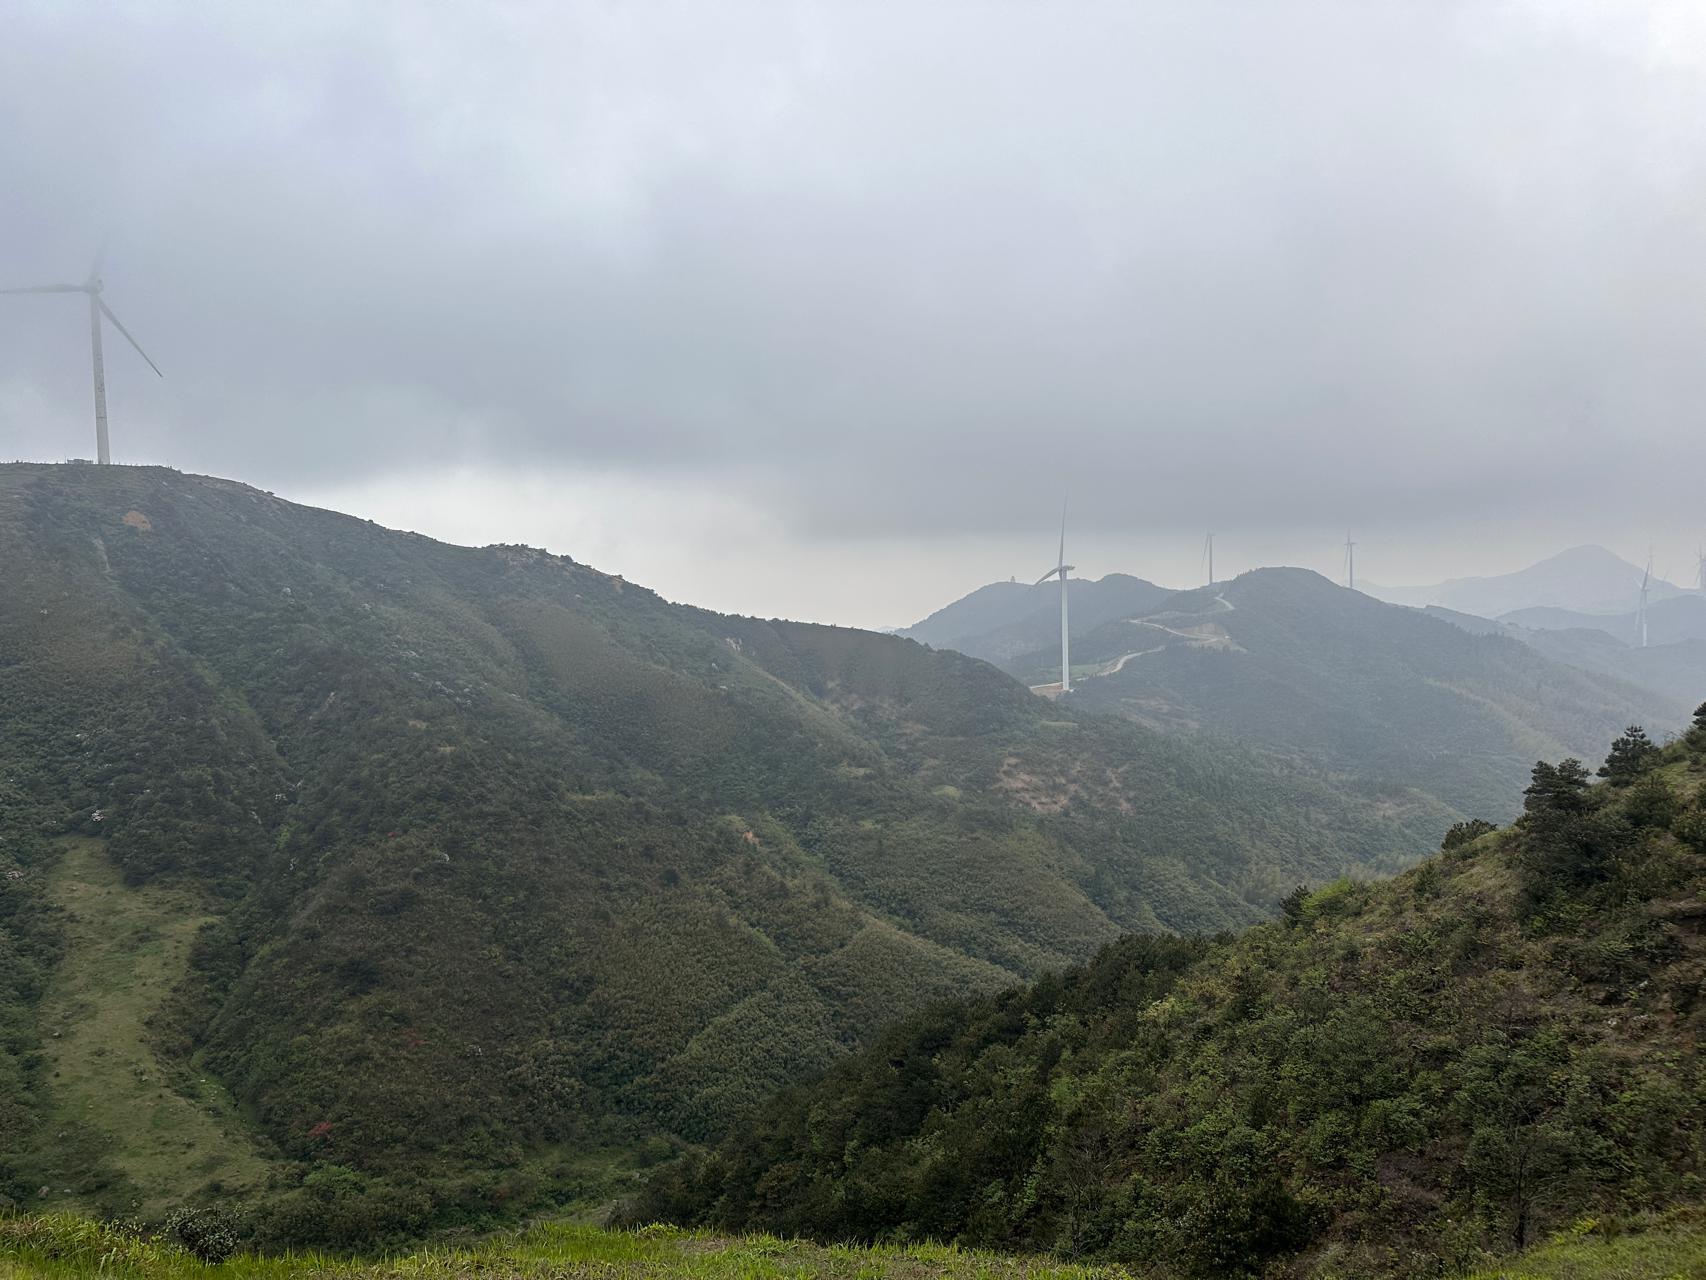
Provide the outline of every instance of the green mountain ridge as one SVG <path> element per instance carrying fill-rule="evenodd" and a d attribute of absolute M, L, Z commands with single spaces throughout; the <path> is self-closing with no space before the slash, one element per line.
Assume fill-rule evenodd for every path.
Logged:
<path fill-rule="evenodd" d="M 1538 607 L 1513 611 L 1499 616 L 1499 622 L 1532 630 L 1592 629 L 1602 631 L 1629 645 L 1639 645 L 1640 619 L 1637 611 L 1627 610 L 1612 614 L 1597 614 L 1558 608 Z M 1706 640 L 1706 593 L 1692 592 L 1652 601 L 1647 613 L 1648 644 L 1654 646 L 1687 640 Z"/>
<path fill-rule="evenodd" d="M 939 649 L 956 650 L 1006 668 L 1015 659 L 1051 642 L 1058 656 L 1060 603 L 1058 582 L 1036 584 L 994 583 L 979 589 L 897 633 Z M 1088 631 L 1115 619 L 1154 611 L 1175 592 L 1134 576 L 1115 573 L 1096 580 L 1070 579 L 1068 591 L 1073 634 Z"/>
<path fill-rule="evenodd" d="M 1000 995 L 941 1007 L 900 1024 L 816 1082 L 785 1092 L 727 1144 L 656 1174 L 630 1213 L 725 1229 L 766 1230 L 840 1240 L 933 1240 L 1123 1262 L 1156 1276 L 1416 1277 L 1458 1274 L 1576 1223 L 1563 1240 L 1583 1240 L 1602 1222 L 1699 1203 L 1706 1173 L 1706 1098 L 1697 1051 L 1706 1005 L 1706 705 L 1689 737 L 1660 750 L 1631 735 L 1615 742 L 1599 787 L 1574 763 L 1535 766 L 1521 821 L 1501 831 L 1479 823 L 1452 831 L 1440 855 L 1383 884 L 1334 883 L 1290 896 L 1283 920 L 1225 939 L 1125 938 L 1082 967 Z M 1545 1253 L 1567 1274 L 1591 1275 L 1598 1250 L 1560 1246 Z M 1554 1274 L 1537 1256 L 1535 1266 L 1487 1274 Z M 1624 1275 L 1646 1275 L 1633 1248 Z"/>
<path fill-rule="evenodd" d="M 1424 611 L 1474 634 L 1503 636 L 1516 641 L 1561 664 L 1606 676 L 1623 684 L 1636 686 L 1682 707 L 1706 688 L 1706 640 L 1684 636 L 1644 646 L 1629 643 L 1608 629 L 1595 626 L 1529 626 L 1502 619 L 1495 621 L 1431 607 Z"/>
<path fill-rule="evenodd" d="M 460 548 L 285 502 L 243 485 L 156 468 L 0 466 L 0 1032 L 0 1193 L 104 1212 L 239 1194 L 208 1166 L 144 1164 L 87 1095 L 123 1076 L 225 1108 L 269 1169 L 258 1239 L 355 1242 L 503 1216 L 584 1191 L 593 1153 L 634 1154 L 724 1134 L 775 1088 L 828 1065 L 897 1015 L 1081 960 L 1122 932 L 1226 929 L 1260 919 L 1294 880 L 1397 868 L 1438 837 L 1449 812 L 1405 787 L 1352 783 L 1226 740 L 1178 741 L 1120 721 L 1048 705 L 984 662 L 871 632 L 708 614 L 559 556 L 523 547 Z M 132 929 L 99 964 L 146 966 L 108 1045 L 75 1040 L 88 1059 L 53 1067 L 45 1010 L 102 1014 L 65 985 L 98 968 L 68 918 L 94 909 L 66 836 L 118 866 Z M 169 972 L 158 946 L 185 911 L 208 919 Z"/>
<path fill-rule="evenodd" d="M 1400 779 L 1468 816 L 1506 819 L 1535 758 L 1590 754 L 1632 718 L 1658 733 L 1677 730 L 1706 689 L 1706 668 L 1697 687 L 1682 673 L 1686 694 L 1640 687 L 1609 672 L 1570 665 L 1502 633 L 1479 635 L 1418 610 L 1386 604 L 1301 569 L 1261 569 L 1215 587 L 1179 593 L 1146 617 L 1113 620 L 1074 639 L 1074 706 L 1117 714 L 1170 731 L 1208 729 L 1289 753 L 1343 774 L 1387 781 Z M 1046 648 L 1007 664 L 1021 680 L 1039 680 L 1058 667 L 1058 656 Z"/>

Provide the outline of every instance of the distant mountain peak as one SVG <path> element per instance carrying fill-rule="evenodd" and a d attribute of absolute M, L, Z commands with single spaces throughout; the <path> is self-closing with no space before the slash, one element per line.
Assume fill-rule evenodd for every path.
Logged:
<path fill-rule="evenodd" d="M 1385 587 L 1365 582 L 1366 593 L 1388 602 L 1419 607 L 1435 606 L 1490 619 L 1519 610 L 1539 608 L 1564 609 L 1586 614 L 1619 614 L 1632 610 L 1638 601 L 1643 569 L 1599 544 L 1581 544 L 1564 550 L 1517 571 L 1500 575 L 1456 578 L 1428 586 Z M 1650 602 L 1683 594 L 1682 588 L 1656 577 L 1649 584 Z"/>

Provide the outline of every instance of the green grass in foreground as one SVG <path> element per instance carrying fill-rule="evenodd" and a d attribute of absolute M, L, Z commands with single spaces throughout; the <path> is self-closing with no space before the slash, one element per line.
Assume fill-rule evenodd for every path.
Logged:
<path fill-rule="evenodd" d="M 834 1280 L 1131 1280 L 1120 1267 L 1075 1265 L 1044 1257 L 1014 1257 L 931 1244 L 865 1247 L 820 1245 L 765 1236 L 723 1237 L 660 1226 L 629 1232 L 560 1223 L 538 1225 L 462 1247 L 427 1248 L 379 1259 L 357 1260 L 310 1252 L 261 1257 L 245 1254 L 211 1265 L 174 1246 L 71 1214 L 0 1217 L 0 1280 L 63 1280 L 100 1275 L 148 1280 L 392 1280 L 458 1280 L 462 1277 L 624 1280 Z M 1566 1233 L 1518 1258 L 1475 1273 L 1469 1280 L 1693 1280 L 1706 1277 L 1706 1226 L 1693 1214 L 1610 1235 L 1593 1226 Z"/>
<path fill-rule="evenodd" d="M 931 1244 L 887 1247 L 824 1246 L 763 1236 L 727 1238 L 656 1227 L 626 1233 L 568 1224 L 540 1225 L 463 1248 L 427 1248 L 385 1259 L 349 1260 L 311 1252 L 265 1257 L 242 1255 L 210 1265 L 175 1247 L 70 1215 L 0 1218 L 0 1280 L 62 1280 L 99 1274 L 151 1280 L 281 1280 L 285 1277 L 325 1277 L 329 1280 L 434 1280 L 438 1277 L 597 1277 L 601 1280 L 649 1280 L 652 1276 L 691 1280 L 951 1280 L 1119 1280 L 1127 1274 L 1118 1268 L 1077 1266 L 1050 1259 L 1008 1257 Z"/>
<path fill-rule="evenodd" d="M 1696 1219 L 1610 1236 L 1591 1230 L 1565 1232 L 1515 1259 L 1475 1273 L 1471 1280 L 1695 1280 L 1706 1277 L 1706 1226 Z"/>

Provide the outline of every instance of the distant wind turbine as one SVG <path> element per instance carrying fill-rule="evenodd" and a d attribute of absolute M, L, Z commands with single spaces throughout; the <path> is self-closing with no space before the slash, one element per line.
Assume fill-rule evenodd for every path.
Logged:
<path fill-rule="evenodd" d="M 1697 575 L 1697 588 L 1702 594 L 1706 594 L 1706 545 L 1702 545 L 1698 552 Z"/>
<path fill-rule="evenodd" d="M 1652 565 L 1652 558 L 1650 553 L 1643 575 L 1640 591 L 1637 619 L 1639 646 L 1643 648 L 1648 647 L 1648 599 Z"/>
<path fill-rule="evenodd" d="M 1035 585 L 1039 586 L 1058 575 L 1061 587 L 1061 637 L 1062 667 L 1061 690 L 1063 694 L 1071 691 L 1069 649 L 1069 632 L 1068 575 L 1075 567 L 1065 563 L 1064 546 L 1066 523 L 1066 506 L 1063 500 L 1063 509 L 1059 557 L 1056 567 L 1044 574 Z"/>
<path fill-rule="evenodd" d="M 1207 580 L 1206 585 L 1211 586 L 1215 584 L 1214 565 L 1214 534 L 1210 532 L 1206 535 L 1204 551 L 1204 558 L 1206 562 Z"/>
<path fill-rule="evenodd" d="M 1356 544 L 1352 540 L 1351 535 L 1348 530 L 1344 547 L 1344 566 L 1347 589 L 1355 590 L 1354 565 L 1354 549 Z"/>
<path fill-rule="evenodd" d="M 102 320 L 103 316 L 126 338 L 159 377 L 164 375 L 104 301 L 101 271 L 104 255 L 104 248 L 96 257 L 87 280 L 80 284 L 58 284 L 0 289 L 0 293 L 12 294 L 79 293 L 88 296 L 96 424 L 97 462 L 103 465 L 110 464 L 110 456 L 102 339 Z"/>

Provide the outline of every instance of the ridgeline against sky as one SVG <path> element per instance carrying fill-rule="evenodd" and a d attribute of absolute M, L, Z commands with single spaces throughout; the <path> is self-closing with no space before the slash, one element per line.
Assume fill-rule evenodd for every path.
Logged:
<path fill-rule="evenodd" d="M 108 277 L 171 379 L 113 365 L 114 457 L 221 474 L 462 541 L 537 541 L 714 607 L 899 625 L 978 583 L 1023 572 L 1049 543 L 1064 469 L 1073 485 L 1078 564 L 1187 584 L 1212 526 L 1227 574 L 1285 560 L 1333 572 L 1347 525 L 1369 579 L 1393 583 L 1506 570 L 1567 544 L 1600 540 L 1688 580 L 1706 439 L 1706 245 L 1696 212 L 1706 191 L 1706 20 L 1693 3 L 1325 3 L 1224 7 L 1181 0 L 1150 4 L 868 6 L 739 4 L 470 11 L 433 7 L 13 6 L 0 45 L 1 285 L 78 276 L 110 231 Z M 22 303 L 0 307 L 0 456 L 53 459 L 92 453 L 83 319 Z"/>

